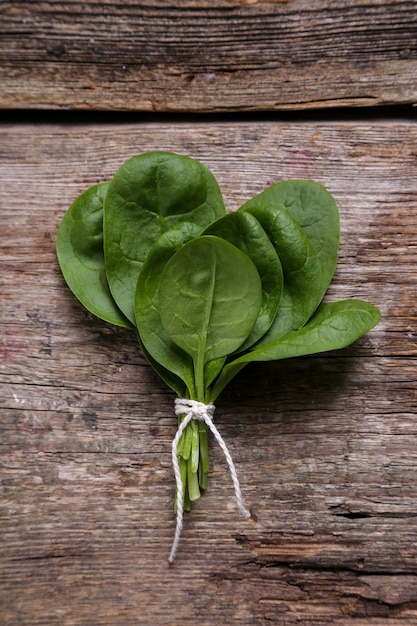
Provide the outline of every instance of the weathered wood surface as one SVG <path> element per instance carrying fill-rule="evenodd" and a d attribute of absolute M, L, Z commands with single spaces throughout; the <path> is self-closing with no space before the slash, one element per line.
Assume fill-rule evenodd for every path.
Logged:
<path fill-rule="evenodd" d="M 417 499 L 416 356 L 417 125 L 399 120 L 388 123 L 231 123 L 107 125 L 3 125 L 0 129 L 0 212 L 1 462 L 0 623 L 5 626 L 92 626 L 230 624 L 261 626 L 268 624 L 417 624 Z M 230 210 L 277 180 L 290 177 L 312 178 L 325 184 L 339 202 L 342 221 L 340 264 L 328 297 L 363 297 L 380 306 L 384 317 L 378 327 L 354 346 L 337 353 L 279 363 L 253 365 L 243 372 L 219 399 L 216 422 L 231 449 L 240 477 L 244 496 L 255 516 L 248 522 L 239 517 L 222 453 L 212 445 L 210 488 L 187 517 L 176 564 L 166 564 L 175 524 L 172 507 L 174 491 L 170 446 L 175 432 L 174 398 L 145 362 L 131 332 L 111 328 L 86 314 L 66 288 L 55 260 L 55 233 L 66 207 L 89 185 L 109 178 L 126 157 L 150 149 L 170 149 L 201 159 L 217 176 Z"/>
<path fill-rule="evenodd" d="M 270 0 L 179 0 L 173 4 L 158 0 L 135 2 L 91 0 L 82 3 L 77 0 L 62 2 L 2 2 L 0 22 L 0 108 L 60 108 L 156 111 L 217 111 L 299 109 L 417 103 L 417 13 L 415 1 L 391 0 L 348 1 Z"/>

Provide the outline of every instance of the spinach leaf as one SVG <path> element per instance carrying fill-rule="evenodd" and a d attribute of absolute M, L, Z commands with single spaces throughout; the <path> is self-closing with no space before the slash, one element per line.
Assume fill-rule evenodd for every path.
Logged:
<path fill-rule="evenodd" d="M 268 343 L 285 335 L 290 332 L 299 328 L 309 319 L 321 301 L 322 293 L 321 267 L 314 246 L 293 216 L 284 208 L 277 206 L 256 205 L 246 209 L 257 218 L 274 245 L 281 262 L 284 280 L 283 292 L 279 310 L 269 331 L 263 335 L 257 346 Z"/>
<path fill-rule="evenodd" d="M 262 192 L 244 204 L 239 210 L 246 210 L 261 205 L 285 208 L 296 220 L 314 246 L 320 264 L 321 274 L 321 286 L 318 301 L 322 299 L 333 277 L 336 268 L 340 233 L 339 212 L 336 202 L 329 192 L 319 183 L 307 180 L 287 180 L 275 184 Z"/>
<path fill-rule="evenodd" d="M 250 258 L 256 266 L 262 282 L 262 301 L 258 318 L 250 334 L 244 343 L 238 349 L 240 353 L 251 346 L 267 332 L 274 320 L 280 303 L 283 290 L 283 275 L 280 260 L 267 234 L 257 219 L 250 212 L 233 212 L 216 221 L 204 230 L 204 234 L 215 235 L 232 244 L 238 248 Z"/>
<path fill-rule="evenodd" d="M 278 340 L 253 351 L 250 357 L 250 361 L 269 360 L 275 360 L 318 353 L 331 350 L 341 349 L 350 345 L 366 333 L 380 321 L 380 310 L 368 302 L 356 299 L 340 301 L 322 304 L 309 322 L 302 328 Z"/>
<path fill-rule="evenodd" d="M 134 296 L 139 272 L 153 245 L 160 235 L 174 226 L 185 221 L 194 223 L 204 227 L 225 214 L 224 202 L 216 180 L 210 171 L 197 160 L 167 152 L 152 152 L 136 156 L 124 163 L 109 183 L 104 204 L 104 247 L 107 276 L 112 294 L 119 307 L 130 321 L 134 323 Z"/>
<path fill-rule="evenodd" d="M 103 183 L 93 186 L 84 192 L 75 200 L 62 219 L 57 236 L 57 257 L 63 275 L 70 289 L 78 299 L 90 312 L 107 322 L 124 327 L 133 327 L 132 323 L 125 317 L 116 304 L 109 290 L 105 269 L 103 246 L 103 203 L 108 184 Z"/>
<path fill-rule="evenodd" d="M 204 372 L 206 363 L 232 353 L 240 347 L 249 335 L 258 317 L 262 300 L 262 284 L 255 266 L 249 258 L 236 247 L 217 237 L 205 235 L 192 240 L 181 248 L 168 262 L 162 274 L 159 289 L 159 307 L 162 323 L 169 336 L 179 347 L 192 357 L 194 365 L 197 400 L 204 402 L 206 387 L 204 379 Z"/>

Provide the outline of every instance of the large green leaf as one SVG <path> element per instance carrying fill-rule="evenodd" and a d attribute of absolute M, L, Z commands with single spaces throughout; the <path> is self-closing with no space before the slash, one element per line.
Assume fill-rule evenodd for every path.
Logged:
<path fill-rule="evenodd" d="M 379 322 L 381 314 L 378 308 L 368 302 L 355 299 L 341 301 L 322 304 L 308 323 L 302 328 L 257 349 L 235 361 L 246 362 L 276 360 L 296 357 L 344 348 L 351 344 L 365 334 Z"/>
<path fill-rule="evenodd" d="M 204 234 L 215 235 L 235 245 L 252 260 L 256 267 L 260 276 L 262 284 L 262 302 L 258 318 L 249 336 L 243 345 L 239 347 L 239 352 L 246 350 L 266 333 L 274 320 L 280 303 L 283 290 L 283 274 L 280 261 L 276 251 L 264 229 L 256 218 L 248 212 L 233 212 L 216 221 L 204 230 Z"/>
<path fill-rule="evenodd" d="M 190 158 L 167 152 L 152 152 L 133 157 L 124 163 L 109 183 L 104 205 L 104 245 L 107 275 L 111 291 L 119 307 L 130 320 L 134 323 L 134 296 L 139 272 L 153 245 L 160 235 L 177 224 L 184 222 L 192 222 L 203 227 L 225 214 L 224 202 L 216 180 L 209 170 L 199 162 Z"/>
<path fill-rule="evenodd" d="M 251 259 L 234 246 L 216 236 L 201 236 L 184 245 L 170 260 L 166 265 L 161 278 L 159 289 L 159 307 L 162 323 L 171 339 L 193 359 L 197 392 L 200 401 L 204 401 L 204 369 L 207 362 L 220 358 L 237 350 L 248 337 L 258 317 L 262 299 L 262 284 L 257 270 Z"/>
<path fill-rule="evenodd" d="M 240 210 L 246 210 L 261 205 L 269 205 L 286 208 L 299 224 L 313 245 L 320 263 L 321 275 L 321 287 L 319 301 L 322 299 L 332 279 L 337 264 L 340 229 L 338 208 L 334 199 L 328 191 L 319 183 L 307 180 L 286 180 L 273 185 L 245 203 Z"/>
<path fill-rule="evenodd" d="M 313 313 L 322 299 L 321 267 L 314 247 L 310 240 L 293 216 L 284 208 L 277 206 L 256 205 L 246 209 L 257 218 L 272 242 L 280 259 L 284 278 L 283 294 L 278 312 L 270 329 L 260 340 L 258 346 L 279 338 L 290 332 L 303 326 Z"/>
<path fill-rule="evenodd" d="M 75 200 L 62 219 L 57 236 L 57 258 L 64 277 L 70 289 L 82 304 L 91 312 L 98 317 L 113 324 L 124 327 L 134 326 L 122 313 L 115 302 L 110 292 L 105 271 L 103 244 L 103 202 L 108 184 L 104 183 L 92 187 L 85 191 Z"/>

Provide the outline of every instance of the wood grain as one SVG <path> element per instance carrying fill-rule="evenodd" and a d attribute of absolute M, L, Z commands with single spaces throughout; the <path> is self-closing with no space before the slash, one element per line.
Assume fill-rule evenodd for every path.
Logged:
<path fill-rule="evenodd" d="M 159 1 L 134 2 L 91 0 L 81 3 L 77 0 L 61 2 L 1 2 L 0 75 L 0 108 L 208 112 L 286 110 L 394 104 L 417 104 L 417 14 L 415 1 L 393 0 L 371 0 L 367 2 L 295 0 L 291 1 L 221 0 L 180 0 L 173 4 Z"/>
<path fill-rule="evenodd" d="M 269 624 L 417 624 L 417 576 L 416 281 L 417 193 L 415 188 L 417 128 L 412 121 L 392 120 L 388 123 L 181 123 L 1 125 L 0 196 L 0 353 L 1 470 L 0 619 L 3 626 L 93 626 L 227 624 L 262 626 Z M 339 201 L 342 223 L 341 261 L 327 298 L 364 297 L 380 307 L 384 317 L 376 329 L 345 351 L 282 363 L 258 364 L 246 368 L 219 399 L 215 422 L 230 447 L 240 477 L 244 498 L 255 516 L 248 522 L 240 518 L 234 504 L 232 488 L 221 452 L 212 444 L 210 487 L 187 518 L 176 564 L 166 564 L 175 524 L 172 507 L 174 486 L 169 449 L 175 432 L 174 398 L 145 362 L 130 331 L 117 330 L 89 316 L 68 292 L 58 269 L 54 251 L 57 226 L 66 208 L 86 186 L 108 179 L 128 156 L 152 149 L 169 149 L 201 159 L 217 176 L 230 211 L 267 186 L 284 178 L 311 178 L 322 182 Z"/>

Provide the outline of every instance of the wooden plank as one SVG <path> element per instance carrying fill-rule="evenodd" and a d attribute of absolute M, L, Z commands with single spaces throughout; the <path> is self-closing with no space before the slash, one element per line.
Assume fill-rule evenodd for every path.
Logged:
<path fill-rule="evenodd" d="M 181 624 L 312 624 L 414 624 L 417 619 L 417 523 L 416 341 L 415 324 L 417 201 L 415 185 L 417 130 L 416 123 L 394 119 L 388 123 L 262 123 L 5 125 L 1 126 L 0 201 L 1 472 L 0 620 L 5 626 Z M 175 432 L 172 395 L 144 361 L 133 335 L 93 319 L 76 303 L 63 282 L 55 258 L 55 234 L 62 215 L 74 198 L 89 185 L 109 178 L 126 157 L 152 149 L 169 149 L 201 159 L 216 174 L 230 210 L 281 178 L 312 178 L 325 184 L 339 202 L 342 221 L 340 263 L 328 298 L 365 297 L 380 307 L 384 316 L 377 329 L 343 352 L 280 363 L 258 364 L 245 369 L 218 401 L 216 422 L 231 450 L 253 520 L 239 518 L 222 452 L 212 444 L 210 487 L 187 518 L 177 560 L 172 568 L 167 563 L 175 522 L 172 508 L 174 485 L 169 449 Z"/>
<path fill-rule="evenodd" d="M 131 3 L 94 0 L 81 3 L 77 0 L 56 3 L 26 1 L 2 3 L 0 51 L 0 108 L 166 111 L 248 111 L 285 110 L 392 104 L 415 104 L 417 100 L 417 14 L 415 1 L 393 0 L 371 0 L 364 2 L 295 0 L 291 1 L 221 0 L 183 0 L 171 4 L 157 0 Z"/>

